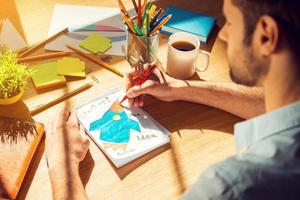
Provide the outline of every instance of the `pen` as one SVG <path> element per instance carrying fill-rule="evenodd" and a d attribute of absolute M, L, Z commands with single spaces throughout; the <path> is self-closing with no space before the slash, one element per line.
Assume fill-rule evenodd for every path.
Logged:
<path fill-rule="evenodd" d="M 147 71 L 146 72 L 143 76 L 143 77 L 140 78 L 135 85 L 135 86 L 139 86 L 143 84 L 150 76 L 156 67 L 156 65 L 152 65 L 150 69 Z M 121 105 L 123 101 L 124 102 L 128 97 L 126 94 L 121 101 L 120 103 Z"/>

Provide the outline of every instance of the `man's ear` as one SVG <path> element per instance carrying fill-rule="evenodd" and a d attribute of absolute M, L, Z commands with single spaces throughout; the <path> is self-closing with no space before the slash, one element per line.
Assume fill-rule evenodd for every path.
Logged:
<path fill-rule="evenodd" d="M 263 15 L 259 20 L 257 24 L 255 34 L 256 36 L 255 41 L 262 56 L 268 56 L 275 51 L 278 46 L 279 42 L 279 28 L 277 22 L 271 17 L 267 15 Z"/>

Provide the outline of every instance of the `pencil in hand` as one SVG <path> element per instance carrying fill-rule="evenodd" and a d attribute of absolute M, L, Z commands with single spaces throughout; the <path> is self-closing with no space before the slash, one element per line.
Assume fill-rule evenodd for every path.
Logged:
<path fill-rule="evenodd" d="M 149 79 L 150 75 L 152 74 L 156 67 L 156 65 L 152 65 L 149 70 L 147 70 L 139 80 L 138 80 L 134 86 L 140 86 Z M 120 106 L 127 98 L 128 100 L 128 97 L 129 96 L 125 95 L 120 102 Z"/>

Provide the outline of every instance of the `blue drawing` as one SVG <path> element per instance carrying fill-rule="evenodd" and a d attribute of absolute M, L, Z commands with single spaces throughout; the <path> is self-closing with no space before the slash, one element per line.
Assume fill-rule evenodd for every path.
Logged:
<path fill-rule="evenodd" d="M 131 129 L 136 131 L 141 132 L 140 127 L 138 122 L 129 118 L 128 117 L 122 106 L 120 105 L 118 101 L 117 101 L 112 104 L 112 105 L 109 110 L 106 111 L 102 117 L 102 118 L 95 121 L 90 124 L 89 132 L 90 131 L 100 130 L 100 140 L 105 141 L 103 142 L 122 143 L 128 143 L 130 138 L 130 131 Z"/>

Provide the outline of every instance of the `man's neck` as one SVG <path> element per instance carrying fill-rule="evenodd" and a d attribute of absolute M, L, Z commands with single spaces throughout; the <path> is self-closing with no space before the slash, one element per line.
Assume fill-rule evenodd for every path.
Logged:
<path fill-rule="evenodd" d="M 272 61 L 269 72 L 264 83 L 265 96 L 266 108 L 266 112 L 269 112 L 273 110 L 295 102 L 300 101 L 300 78 L 299 72 L 300 66 L 294 63 L 289 55 L 280 55 L 273 59 Z"/>

